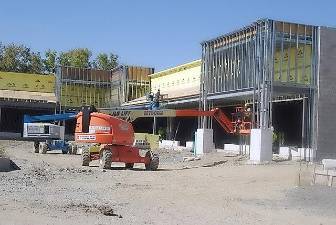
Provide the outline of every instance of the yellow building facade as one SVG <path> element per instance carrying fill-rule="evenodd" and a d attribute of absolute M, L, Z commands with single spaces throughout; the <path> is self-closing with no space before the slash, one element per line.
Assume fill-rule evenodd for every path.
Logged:
<path fill-rule="evenodd" d="M 196 60 L 189 63 L 184 64 L 171 68 L 150 75 L 151 81 L 151 91 L 155 94 L 159 88 L 161 94 L 168 98 L 175 98 L 186 97 L 196 95 L 198 95 L 200 91 L 201 64 L 201 60 Z"/>
<path fill-rule="evenodd" d="M 56 103 L 55 86 L 55 75 L 50 75 L 30 74 L 24 73 L 6 72 L 0 71 L 0 98 L 9 99 L 14 99 L 31 100 L 52 102 Z"/>

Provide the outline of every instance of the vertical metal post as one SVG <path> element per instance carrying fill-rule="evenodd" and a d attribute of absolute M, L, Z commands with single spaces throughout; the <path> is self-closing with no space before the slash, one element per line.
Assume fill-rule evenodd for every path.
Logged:
<path fill-rule="evenodd" d="M 269 87 L 269 95 L 268 99 L 269 103 L 269 127 L 271 127 L 273 123 L 273 86 L 275 73 L 274 71 L 275 55 L 276 45 L 277 37 L 276 39 L 275 21 L 272 21 L 271 25 L 270 40 L 271 44 L 270 45 L 271 50 L 270 53 L 269 60 L 271 60 L 271 62 L 269 65 L 271 66 L 270 71 L 269 78 L 270 76 L 269 82 L 270 80 Z"/>
<path fill-rule="evenodd" d="M 256 115 L 256 111 L 257 105 L 255 105 L 259 103 L 256 103 L 256 86 L 257 88 L 256 79 L 256 34 L 256 25 L 253 29 L 253 31 L 255 34 L 254 40 L 252 39 L 251 38 L 252 44 L 250 45 L 254 48 L 251 48 L 252 52 L 251 56 L 249 56 L 253 58 L 251 60 L 252 64 L 251 68 L 252 74 L 252 80 L 253 90 L 253 94 L 252 103 L 253 101 L 252 110 L 252 126 L 253 128 L 257 128 Z"/>
<path fill-rule="evenodd" d="M 243 46 L 244 46 L 243 49 L 242 59 L 244 62 L 244 68 L 243 77 L 244 75 L 243 82 L 243 86 L 241 87 L 245 88 L 248 88 L 249 86 L 249 81 L 247 73 L 247 69 L 249 62 L 249 58 L 247 56 L 247 50 L 248 52 L 247 45 L 248 45 L 247 38 L 247 34 L 248 30 L 247 30 L 243 33 L 245 34 L 244 38 L 245 36 L 245 42 Z"/>
<path fill-rule="evenodd" d="M 158 132 L 156 132 L 157 122 L 157 117 L 153 117 L 153 133 L 154 135 Z"/>
<path fill-rule="evenodd" d="M 233 49 L 232 38 L 230 35 L 228 38 L 229 44 L 228 49 L 229 47 L 228 54 L 229 67 L 228 80 L 229 80 L 228 85 L 229 83 L 228 87 L 228 91 L 234 90 L 233 89 Z"/>
<path fill-rule="evenodd" d="M 217 82 L 218 78 L 218 68 L 219 70 L 218 63 L 218 50 L 216 52 L 215 49 L 216 48 L 218 49 L 218 40 L 216 40 L 214 45 L 213 60 L 213 71 L 211 79 L 212 87 L 212 93 L 214 93 L 218 92 L 217 88 L 218 88 Z"/>
<path fill-rule="evenodd" d="M 290 72 L 291 62 L 290 64 L 291 58 L 291 42 L 292 42 L 291 38 L 292 36 L 291 25 L 289 22 L 289 41 L 288 52 L 287 50 L 288 54 L 287 70 L 287 82 L 290 82 L 291 78 L 290 80 Z"/>
<path fill-rule="evenodd" d="M 306 112 L 305 114 L 306 108 L 305 110 L 306 106 L 306 99 L 304 94 L 302 101 L 302 125 L 301 130 L 302 128 L 301 137 L 302 140 L 301 144 L 301 148 L 304 148 L 304 160 L 306 160 L 306 152 L 305 135 L 305 128 Z"/>
<path fill-rule="evenodd" d="M 281 50 L 280 63 L 279 68 L 280 66 L 280 76 L 279 81 L 281 82 L 283 78 L 282 76 L 283 76 L 282 72 L 283 70 L 283 66 L 284 50 L 284 32 L 285 34 L 284 29 L 284 22 L 282 22 L 282 31 L 281 46 Z"/>
<path fill-rule="evenodd" d="M 227 37 L 225 37 L 225 41 L 224 58 L 223 72 L 224 84 L 224 91 L 228 91 L 228 73 L 229 75 L 228 68 L 228 64 L 229 66 L 228 59 L 228 50 L 227 46 L 228 44 Z"/>
<path fill-rule="evenodd" d="M 199 100 L 199 110 L 202 110 L 203 106 L 203 102 L 204 90 L 204 78 L 206 62 L 205 57 L 206 47 L 206 43 L 202 43 L 202 57 L 201 55 L 202 60 L 201 69 L 200 82 L 199 93 L 200 91 Z M 201 128 L 202 124 L 202 122 L 203 118 L 199 116 L 198 119 L 198 128 Z"/>
<path fill-rule="evenodd" d="M 2 126 L 2 108 L 0 106 L 0 132 L 2 128 L 1 124 Z"/>
<path fill-rule="evenodd" d="M 305 85 L 306 72 L 306 68 L 305 64 L 306 58 L 306 50 L 307 34 L 307 28 L 305 24 L 304 29 L 304 37 L 303 50 L 302 55 L 303 53 L 302 65 L 302 69 L 301 67 L 302 71 L 301 73 L 302 79 L 302 81 Z M 311 85 L 310 82 L 309 85 Z"/>
<path fill-rule="evenodd" d="M 224 91 L 224 79 L 225 75 L 224 70 L 225 72 L 224 67 L 225 67 L 224 62 L 225 64 L 224 57 L 224 50 L 225 52 L 224 47 L 225 47 L 224 44 L 224 40 L 222 37 L 220 40 L 221 45 L 220 56 L 220 68 L 219 75 L 220 73 L 219 77 L 220 75 L 219 91 L 222 92 Z"/>
<path fill-rule="evenodd" d="M 256 94 L 257 96 L 256 101 L 257 105 L 256 110 L 257 120 L 258 128 L 262 127 L 261 126 L 260 116 L 261 100 L 260 92 L 261 88 L 260 86 L 261 72 L 261 66 L 260 57 L 261 59 L 260 53 L 261 55 L 260 46 L 260 24 L 257 24 L 256 27 L 256 38 L 255 47 L 255 59 L 256 69 L 255 73 L 256 87 Z"/>
<path fill-rule="evenodd" d="M 296 43 L 295 47 L 296 45 L 295 52 L 295 83 L 298 83 L 298 56 L 299 40 L 299 24 L 297 24 L 296 37 Z"/>

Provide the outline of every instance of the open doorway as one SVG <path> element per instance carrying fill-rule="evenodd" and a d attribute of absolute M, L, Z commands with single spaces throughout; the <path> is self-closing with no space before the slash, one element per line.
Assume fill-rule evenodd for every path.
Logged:
<path fill-rule="evenodd" d="M 279 102 L 273 103 L 272 117 L 273 119 L 272 123 L 274 128 L 273 137 L 273 151 L 277 153 L 280 146 L 292 146 L 301 147 L 302 143 L 302 104 L 303 106 L 302 100 L 291 101 Z"/>

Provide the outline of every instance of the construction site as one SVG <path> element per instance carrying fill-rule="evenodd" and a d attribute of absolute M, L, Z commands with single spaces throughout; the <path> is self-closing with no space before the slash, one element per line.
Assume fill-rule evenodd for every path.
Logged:
<path fill-rule="evenodd" d="M 332 113 L 336 105 L 335 79 L 336 63 L 336 28 L 265 19 L 260 19 L 239 29 L 200 43 L 199 59 L 159 71 L 154 68 L 131 65 L 121 65 L 111 70 L 101 70 L 57 65 L 53 74 L 48 75 L 0 72 L 0 224 L 234 224 L 336 224 L 334 209 L 336 205 L 335 183 L 333 179 L 336 175 L 336 140 L 331 129 L 336 126 Z"/>

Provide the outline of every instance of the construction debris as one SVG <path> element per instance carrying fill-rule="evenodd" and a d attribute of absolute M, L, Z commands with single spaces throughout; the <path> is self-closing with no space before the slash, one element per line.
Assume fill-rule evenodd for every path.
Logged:
<path fill-rule="evenodd" d="M 99 212 L 106 216 L 114 216 L 120 218 L 124 218 L 120 215 L 115 213 L 113 208 L 111 206 L 107 205 L 98 205 L 94 204 L 90 205 L 82 203 L 77 204 L 73 203 L 71 203 L 64 208 L 69 209 L 78 209 L 82 210 L 86 213 L 95 213 Z"/>
<path fill-rule="evenodd" d="M 183 157 L 183 162 L 195 161 L 200 160 L 202 159 L 198 156 L 193 156 L 195 157 Z"/>
<path fill-rule="evenodd" d="M 216 161 L 212 163 L 208 164 L 202 165 L 202 167 L 212 167 L 220 165 L 225 163 L 229 160 L 223 160 L 219 161 Z"/>
<path fill-rule="evenodd" d="M 277 162 L 287 161 L 290 160 L 286 157 L 284 157 L 278 154 L 273 154 L 272 161 Z"/>

